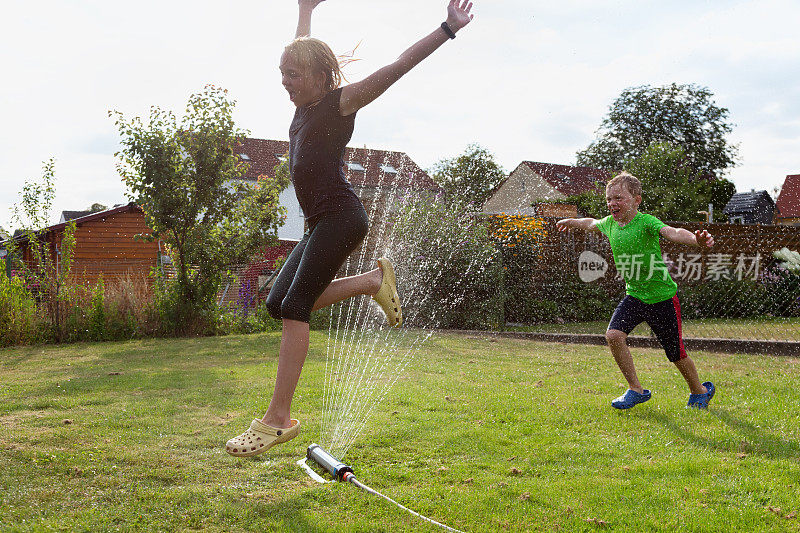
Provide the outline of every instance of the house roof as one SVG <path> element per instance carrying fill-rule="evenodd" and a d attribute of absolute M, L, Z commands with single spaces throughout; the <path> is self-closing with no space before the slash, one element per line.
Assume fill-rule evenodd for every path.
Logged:
<path fill-rule="evenodd" d="M 112 215 L 125 212 L 136 211 L 141 212 L 141 208 L 132 202 L 131 203 L 122 205 L 112 208 L 82 216 L 74 219 L 72 219 L 78 227 L 88 222 L 99 220 Z M 68 222 L 62 222 L 43 229 L 39 234 L 43 235 L 51 232 L 63 230 Z M 21 231 L 17 231 L 14 235 L 14 239 L 23 242 L 27 241 L 27 234 Z"/>
<path fill-rule="evenodd" d="M 81 211 L 62 211 L 61 220 L 60 222 L 64 222 L 75 219 L 83 217 L 96 212 L 91 210 L 83 210 Z"/>
<path fill-rule="evenodd" d="M 438 186 L 405 152 L 388 151 L 375 149 L 347 147 L 344 158 L 346 163 L 357 163 L 365 170 L 346 169 L 346 178 L 355 186 L 380 187 L 400 187 L 404 188 L 438 190 Z M 290 142 L 265 139 L 245 138 L 237 151 L 241 158 L 251 165 L 244 177 L 255 180 L 260 175 L 272 175 L 275 167 L 280 163 L 279 157 L 288 152 Z M 397 172 L 393 174 L 387 166 L 393 167 Z"/>
<path fill-rule="evenodd" d="M 723 209 L 723 213 L 727 214 L 742 213 L 751 213 L 758 209 L 760 205 L 766 204 L 774 205 L 774 201 L 765 189 L 760 191 L 754 191 L 737 193 L 732 196 L 729 201 Z"/>
<path fill-rule="evenodd" d="M 795 175 L 787 175 L 776 203 L 776 206 L 779 212 L 779 217 L 800 217 L 800 174 Z"/>
<path fill-rule="evenodd" d="M 524 165 L 542 177 L 551 186 L 559 192 L 567 196 L 575 195 L 580 193 L 597 189 L 598 186 L 602 187 L 611 177 L 611 173 L 607 171 L 590 167 L 580 167 L 528 161 L 524 161 L 519 165 Z"/>

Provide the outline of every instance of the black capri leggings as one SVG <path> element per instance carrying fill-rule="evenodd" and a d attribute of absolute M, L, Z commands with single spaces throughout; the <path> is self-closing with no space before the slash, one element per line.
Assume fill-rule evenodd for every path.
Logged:
<path fill-rule="evenodd" d="M 285 318 L 309 323 L 311 311 L 316 301 L 332 281 L 336 274 L 347 258 L 366 237 L 368 226 L 368 217 L 363 207 L 334 213 L 324 214 L 312 224 L 286 260 L 268 296 L 266 305 L 271 316 L 277 319 Z"/>

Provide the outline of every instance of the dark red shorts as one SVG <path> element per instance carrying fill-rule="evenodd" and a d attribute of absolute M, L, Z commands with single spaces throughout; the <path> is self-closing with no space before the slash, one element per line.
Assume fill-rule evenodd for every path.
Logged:
<path fill-rule="evenodd" d="M 647 304 L 636 298 L 628 295 L 621 300 L 613 314 L 608 328 L 622 331 L 628 334 L 640 323 L 645 322 L 650 326 L 663 348 L 669 360 L 675 362 L 687 357 L 683 342 L 680 305 L 677 295 L 671 299 L 653 304 Z"/>

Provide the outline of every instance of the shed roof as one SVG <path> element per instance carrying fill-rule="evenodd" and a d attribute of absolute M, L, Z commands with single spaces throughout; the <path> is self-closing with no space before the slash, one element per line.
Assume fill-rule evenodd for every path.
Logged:
<path fill-rule="evenodd" d="M 795 175 L 787 175 L 776 203 L 777 208 L 779 212 L 779 217 L 800 217 L 800 174 Z"/>
<path fill-rule="evenodd" d="M 141 212 L 141 208 L 133 202 L 101 211 L 95 212 L 71 220 L 78 226 L 113 215 L 120 213 L 135 211 Z M 39 235 L 45 235 L 51 232 L 60 231 L 64 229 L 68 221 L 62 222 L 45 228 L 39 232 Z M 12 238 L 21 242 L 27 242 L 27 233 L 17 230 Z"/>

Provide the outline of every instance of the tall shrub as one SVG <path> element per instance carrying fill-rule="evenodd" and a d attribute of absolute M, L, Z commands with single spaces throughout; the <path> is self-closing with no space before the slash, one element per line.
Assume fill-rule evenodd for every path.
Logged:
<path fill-rule="evenodd" d="M 74 257 L 75 241 L 75 221 L 68 221 L 59 236 L 56 232 L 44 233 L 55 193 L 54 182 L 54 169 L 55 163 L 52 159 L 44 164 L 43 176 L 41 182 L 29 181 L 23 186 L 21 203 L 13 207 L 13 220 L 23 228 L 23 236 L 8 241 L 9 255 L 23 273 L 36 287 L 40 304 L 47 312 L 56 342 L 63 340 L 65 331 L 64 318 L 64 311 L 75 288 L 70 281 Z M 29 259 L 25 261 L 21 256 L 27 251 Z"/>
<path fill-rule="evenodd" d="M 502 291 L 504 295 L 505 320 L 512 322 L 533 322 L 548 318 L 556 309 L 550 302 L 543 301 L 534 289 L 534 276 L 540 265 L 541 254 L 540 243 L 546 235 L 544 228 L 544 220 L 536 217 L 508 215 L 503 214 L 490 217 L 491 236 L 502 258 L 503 268 L 503 278 Z"/>
<path fill-rule="evenodd" d="M 393 256 L 405 258 L 398 266 L 406 322 L 412 326 L 467 329 L 482 328 L 496 328 L 503 323 L 503 296 L 500 290 L 502 264 L 497 261 L 496 252 L 485 221 L 478 218 L 463 205 L 452 205 L 422 197 L 410 197 L 399 209 L 392 228 Z"/>
<path fill-rule="evenodd" d="M 23 279 L 16 276 L 9 278 L 6 272 L 6 262 L 0 258 L 0 345 L 4 346 L 30 343 L 36 338 L 37 322 L 36 305 L 32 294 L 27 288 Z"/>

